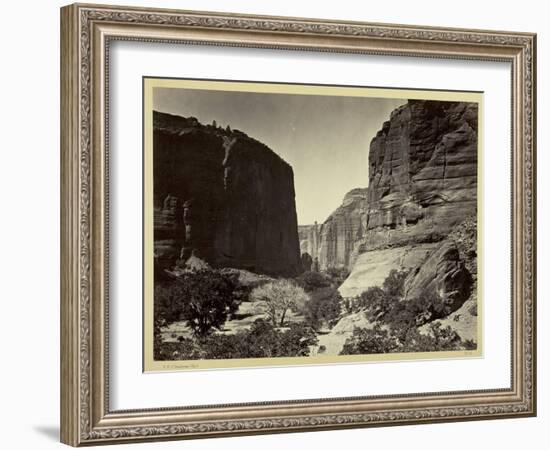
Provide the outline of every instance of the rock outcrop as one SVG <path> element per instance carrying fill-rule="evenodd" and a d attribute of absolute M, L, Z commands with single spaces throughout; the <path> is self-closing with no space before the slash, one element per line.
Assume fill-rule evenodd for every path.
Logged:
<path fill-rule="evenodd" d="M 477 103 L 409 100 L 406 104 L 393 111 L 390 118 L 373 139 L 370 146 L 368 175 L 369 183 L 368 189 L 356 189 L 347 194 L 342 205 L 321 225 L 317 249 L 321 269 L 332 267 L 345 267 L 353 273 L 341 289 L 342 295 L 359 293 L 371 285 L 369 278 L 361 275 L 368 267 L 380 267 L 377 272 L 387 272 L 381 268 L 387 266 L 386 255 L 366 254 L 375 251 L 397 248 L 409 249 L 440 242 L 467 217 L 475 217 L 477 212 Z"/>
<path fill-rule="evenodd" d="M 321 228 L 318 250 L 320 268 L 324 269 L 332 267 L 339 268 L 350 268 L 350 257 L 354 248 L 355 244 L 363 239 L 365 231 L 363 222 L 363 218 L 367 211 L 367 189 L 357 188 L 347 193 L 344 198 L 342 205 L 324 222 Z"/>
<path fill-rule="evenodd" d="M 386 246 L 398 246 L 410 243 L 427 242 L 440 240 L 467 216 L 477 213 L 477 103 L 409 100 L 407 104 L 396 109 L 371 143 L 369 155 L 369 169 L 368 212 L 366 219 L 367 232 L 363 244 L 363 251 Z"/>
<path fill-rule="evenodd" d="M 316 248 L 321 268 L 344 267 L 350 270 L 350 275 L 338 289 L 343 298 L 355 298 L 371 286 L 382 286 L 391 270 L 407 271 L 403 302 L 431 294 L 442 302 L 435 322 L 453 328 L 463 340 L 477 341 L 477 266 L 476 261 L 477 199 L 477 105 L 472 103 L 411 100 L 393 112 L 371 143 L 369 154 L 368 188 L 352 190 L 341 205 L 320 227 Z M 342 318 L 330 333 L 319 338 L 327 353 L 338 352 L 355 327 L 372 328 L 362 311 Z M 429 325 L 419 328 L 422 333 L 430 333 Z M 311 248 L 311 239 L 306 245 Z"/>
<path fill-rule="evenodd" d="M 354 189 L 345 196 L 343 203 L 321 226 L 317 238 L 317 247 L 310 238 L 302 240 L 302 248 L 314 249 L 318 253 L 321 270 L 331 267 L 344 267 L 351 269 L 359 255 L 368 251 L 443 241 L 449 232 L 467 217 L 477 214 L 477 103 L 410 100 L 406 104 L 393 111 L 389 121 L 385 122 L 370 144 L 368 173 L 369 183 L 368 189 Z"/>
<path fill-rule="evenodd" d="M 360 255 L 355 262 L 349 276 L 339 288 L 340 295 L 345 298 L 351 298 L 359 295 L 370 287 L 375 286 L 381 286 L 389 274 L 391 270 L 408 271 L 418 268 L 425 262 L 438 246 L 438 243 L 428 243 L 426 244 L 412 245 L 381 250 L 377 250 L 366 252 Z"/>
<path fill-rule="evenodd" d="M 478 328 L 477 313 L 477 299 L 472 296 L 458 309 L 444 318 L 435 320 L 434 321 L 422 326 L 418 330 L 424 334 L 431 335 L 430 326 L 433 324 L 440 324 L 442 329 L 449 327 L 460 336 L 463 341 L 470 341 L 474 343 L 477 343 L 480 337 Z"/>
<path fill-rule="evenodd" d="M 374 324 L 368 320 L 366 313 L 363 310 L 362 312 L 354 313 L 348 315 L 339 320 L 339 321 L 328 333 L 319 335 L 318 338 L 318 343 L 315 349 L 316 354 L 334 355 L 338 355 L 342 350 L 346 341 L 352 336 L 355 328 L 373 329 Z M 322 347 L 323 351 L 319 351 Z"/>
<path fill-rule="evenodd" d="M 467 269 L 464 262 L 460 257 L 458 249 L 452 240 L 446 240 L 439 245 L 422 264 L 410 273 L 405 281 L 405 300 L 421 297 L 428 292 L 436 293 L 443 304 L 444 315 L 448 315 L 461 307 L 470 296 L 473 283 L 473 277 Z"/>
<path fill-rule="evenodd" d="M 167 267 L 179 260 L 187 260 L 192 252 L 214 267 L 231 267 L 272 275 L 293 276 L 300 272 L 301 266 L 295 205 L 294 177 L 292 167 L 265 145 L 237 130 L 222 129 L 212 125 L 202 125 L 194 118 L 185 118 L 154 111 L 153 115 L 154 201 L 155 253 L 160 267 Z"/>
<path fill-rule="evenodd" d="M 355 244 L 363 238 L 365 229 L 363 218 L 367 212 L 367 188 L 357 188 L 348 192 L 344 197 L 342 204 L 327 219 L 322 225 L 299 225 L 300 246 L 302 254 L 307 253 L 312 257 L 313 261 L 317 260 L 320 271 L 330 268 L 349 268 L 351 255 Z"/>

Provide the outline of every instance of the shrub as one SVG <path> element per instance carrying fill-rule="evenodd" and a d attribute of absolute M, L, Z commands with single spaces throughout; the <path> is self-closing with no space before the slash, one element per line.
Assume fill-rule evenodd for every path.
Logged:
<path fill-rule="evenodd" d="M 317 335 L 312 327 L 308 326 L 302 322 L 303 323 L 292 323 L 286 331 L 278 331 L 279 335 L 278 354 L 274 354 L 273 356 L 281 357 L 294 356 L 309 356 L 310 352 L 310 346 L 317 345 L 318 342 Z"/>
<path fill-rule="evenodd" d="M 418 298 L 414 298 L 406 301 L 396 301 L 391 303 L 391 307 L 387 313 L 382 317 L 382 321 L 392 328 L 400 339 L 404 340 L 406 335 L 409 330 L 423 325 L 436 319 L 444 316 L 444 305 L 437 293 L 431 290 L 425 290 Z"/>
<path fill-rule="evenodd" d="M 470 350 L 476 348 L 476 344 L 471 341 L 467 341 L 463 342 L 458 334 L 449 327 L 442 328 L 440 323 L 435 323 L 430 325 L 430 333 L 426 334 L 422 334 L 415 328 L 409 328 L 402 337 L 396 329 L 383 329 L 377 324 L 373 329 L 355 328 L 351 337 L 347 339 L 340 354 L 344 355 L 355 354 L 402 353 L 409 353 L 458 350 Z"/>
<path fill-rule="evenodd" d="M 305 304 L 304 310 L 303 312 L 307 323 L 317 330 L 325 324 L 331 327 L 339 317 L 341 312 L 341 305 L 342 299 L 337 289 L 330 287 L 326 287 L 310 293 L 310 298 Z"/>
<path fill-rule="evenodd" d="M 253 301 L 260 301 L 264 303 L 266 312 L 270 319 L 274 327 L 278 326 L 283 327 L 287 312 L 291 310 L 295 311 L 303 306 L 309 298 L 304 289 L 285 279 L 281 279 L 267 283 L 252 290 L 249 298 Z"/>
<path fill-rule="evenodd" d="M 169 285 L 157 286 L 155 290 L 155 322 L 157 327 L 165 326 L 179 320 L 184 320 L 196 336 L 204 337 L 222 326 L 230 315 L 238 309 L 239 301 L 235 297 L 235 293 L 238 289 L 235 280 L 215 270 L 206 270 L 185 273 L 177 280 Z"/>
<path fill-rule="evenodd" d="M 371 287 L 354 300 L 350 308 L 355 311 L 365 310 L 368 321 L 377 323 L 373 329 L 355 329 L 352 335 L 345 343 L 341 354 L 365 354 L 395 352 L 422 352 L 452 350 L 476 348 L 476 344 L 471 341 L 463 342 L 458 334 L 449 327 L 442 328 L 440 323 L 433 323 L 429 325 L 429 333 L 423 334 L 418 331 L 419 327 L 446 315 L 445 304 L 434 290 L 424 290 L 418 298 L 414 298 L 406 301 L 402 299 L 404 292 L 404 283 L 407 272 L 392 270 L 384 282 L 382 287 Z"/>
<path fill-rule="evenodd" d="M 429 334 L 421 334 L 416 328 L 412 328 L 408 331 L 400 351 L 405 352 L 420 352 L 443 351 L 447 351 L 467 349 L 468 343 L 462 341 L 459 335 L 453 330 L 449 326 L 442 328 L 440 323 L 434 323 L 429 325 Z"/>
<path fill-rule="evenodd" d="M 372 354 L 387 353 L 395 351 L 398 347 L 398 342 L 394 336 L 386 329 L 382 329 L 377 323 L 372 329 L 360 328 L 354 328 L 352 335 L 346 341 L 340 353 L 342 355 L 367 354 Z"/>
<path fill-rule="evenodd" d="M 460 256 L 465 262 L 466 267 L 471 274 L 476 278 L 477 274 L 477 217 L 475 215 L 464 218 L 464 221 L 454 228 L 447 238 L 449 238 L 454 241 L 459 251 Z"/>
<path fill-rule="evenodd" d="M 407 271 L 400 271 L 392 269 L 384 281 L 382 287 L 374 286 L 370 287 L 359 296 L 349 303 L 349 308 L 352 312 L 367 311 L 369 320 L 374 321 L 381 320 L 403 296 L 404 287 L 404 283 L 407 275 Z"/>
<path fill-rule="evenodd" d="M 190 338 L 184 338 L 175 342 L 161 342 L 159 345 L 155 347 L 155 360 L 165 361 L 170 360 L 184 360 L 201 359 L 202 354 L 200 348 L 197 346 L 196 341 Z"/>
<path fill-rule="evenodd" d="M 376 286 L 374 286 L 369 288 L 358 297 L 353 303 L 352 309 L 356 312 L 364 309 L 367 313 L 367 318 L 371 321 L 375 321 L 379 320 L 388 313 L 392 306 L 392 299 L 390 299 L 384 290 Z"/>
<path fill-rule="evenodd" d="M 326 274 L 330 277 L 335 288 L 337 288 L 347 279 L 350 274 L 350 272 L 345 268 L 339 268 L 331 267 L 326 270 Z"/>
<path fill-rule="evenodd" d="M 404 284 L 408 271 L 399 271 L 395 269 L 392 269 L 383 283 L 383 289 L 389 297 L 403 297 L 404 293 Z"/>
<path fill-rule="evenodd" d="M 250 330 L 240 332 L 234 335 L 226 335 L 214 334 L 198 339 L 185 339 L 181 342 L 175 343 L 163 343 L 157 359 L 172 360 L 219 359 L 309 356 L 310 346 L 317 345 L 317 338 L 314 330 L 302 323 L 295 323 L 285 330 L 276 329 L 269 321 L 258 319 L 252 326 Z"/>
<path fill-rule="evenodd" d="M 310 292 L 331 286 L 331 280 L 325 275 L 319 272 L 308 271 L 303 273 L 298 277 L 296 279 L 296 283 L 303 288 L 306 292 Z"/>

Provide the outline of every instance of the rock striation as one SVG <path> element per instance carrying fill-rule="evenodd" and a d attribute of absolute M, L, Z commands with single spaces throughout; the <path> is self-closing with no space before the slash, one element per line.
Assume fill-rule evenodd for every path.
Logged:
<path fill-rule="evenodd" d="M 363 250 L 379 247 L 381 242 L 386 246 L 403 245 L 412 242 L 426 242 L 440 240 L 467 216 L 476 214 L 477 202 L 477 103 L 409 100 L 407 104 L 396 109 L 371 143 L 369 154 L 369 169 L 368 212 L 366 216 L 367 235 L 363 243 Z"/>
<path fill-rule="evenodd" d="M 473 283 L 472 275 L 466 268 L 465 263 L 460 256 L 456 244 L 451 240 L 444 240 L 430 255 L 422 265 L 410 272 L 405 282 L 405 300 L 421 297 L 427 292 L 435 292 L 443 304 L 444 315 L 448 315 L 461 307 L 470 296 Z"/>
<path fill-rule="evenodd" d="M 350 258 L 356 242 L 361 241 L 364 237 L 365 231 L 363 218 L 367 211 L 367 189 L 357 188 L 347 193 L 344 198 L 341 206 L 333 213 L 329 217 L 323 224 L 321 229 L 318 250 L 320 268 L 324 269 L 332 267 L 339 268 L 349 268 L 351 264 Z"/>
<path fill-rule="evenodd" d="M 166 268 L 180 260 L 185 262 L 193 253 L 214 267 L 231 267 L 270 275 L 293 276 L 301 271 L 301 263 L 295 202 L 294 177 L 292 167 L 265 145 L 237 130 L 222 129 L 214 125 L 201 125 L 196 118 L 185 118 L 155 111 L 153 115 L 154 225 L 155 253 L 159 267 Z"/>
<path fill-rule="evenodd" d="M 298 230 L 300 245 L 300 250 L 301 254 L 307 254 L 311 257 L 313 261 L 319 257 L 319 252 L 320 232 L 321 226 L 316 222 L 312 225 L 299 225 Z"/>
<path fill-rule="evenodd" d="M 365 233 L 364 222 L 364 217 L 367 212 L 367 188 L 357 188 L 350 191 L 345 195 L 342 204 L 327 219 L 322 225 L 315 224 L 299 226 L 300 244 L 301 252 L 309 254 L 313 259 L 318 261 L 319 269 L 324 270 L 331 268 L 350 268 L 350 259 L 355 244 L 363 238 Z"/>
<path fill-rule="evenodd" d="M 301 233 L 301 249 L 312 255 L 318 255 L 320 268 L 341 267 L 351 269 L 360 254 L 370 251 L 428 243 L 439 242 L 466 217 L 477 215 L 477 103 L 410 100 L 405 104 L 393 111 L 389 119 L 373 139 L 369 149 L 368 188 L 355 189 L 346 194 L 342 204 L 313 234 Z"/>
<path fill-rule="evenodd" d="M 382 286 L 383 283 L 393 269 L 401 271 L 411 271 L 421 267 L 438 246 L 438 243 L 426 243 L 423 244 L 369 251 L 359 255 L 354 264 L 351 272 L 349 276 L 339 288 L 340 295 L 345 298 L 352 298 L 357 296 L 370 287 L 375 286 Z"/>

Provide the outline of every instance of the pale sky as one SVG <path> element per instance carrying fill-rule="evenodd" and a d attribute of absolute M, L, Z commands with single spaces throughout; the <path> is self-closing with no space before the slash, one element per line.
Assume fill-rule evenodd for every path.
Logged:
<path fill-rule="evenodd" d="M 194 116 L 203 124 L 210 124 L 214 120 L 221 126 L 240 130 L 265 144 L 293 167 L 298 223 L 302 225 L 311 224 L 315 221 L 322 223 L 341 203 L 344 196 L 350 189 L 368 186 L 368 154 L 370 142 L 396 107 L 405 103 L 407 99 L 392 99 L 353 97 L 214 91 L 178 88 L 154 88 L 153 108 L 158 111 L 187 117 Z"/>

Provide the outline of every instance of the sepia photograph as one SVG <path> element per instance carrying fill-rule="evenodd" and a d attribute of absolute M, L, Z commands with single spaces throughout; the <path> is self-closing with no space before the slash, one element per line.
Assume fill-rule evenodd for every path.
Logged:
<path fill-rule="evenodd" d="M 161 370 L 292 365 L 481 356 L 482 275 L 479 271 L 481 227 L 480 212 L 481 116 L 482 94 L 473 92 L 426 91 L 361 87 L 151 78 L 144 78 L 144 370 Z"/>
<path fill-rule="evenodd" d="M 5 108 L 22 128 L 9 148 L 20 149 L 22 135 L 59 143 L 60 156 L 49 169 L 26 151 L 7 152 L 22 157 L 23 164 L 14 164 L 11 197 L 30 213 L 4 222 L 29 231 L 14 240 L 14 254 L 27 259 L 15 267 L 14 300 L 33 287 L 60 294 L 60 309 L 43 302 L 40 292 L 27 294 L 44 307 L 39 321 L 53 325 L 58 357 L 42 350 L 32 357 L 19 344 L 6 347 L 22 355 L 23 372 L 59 362 L 38 385 L 59 384 L 30 396 L 14 395 L 15 409 L 39 410 L 41 394 L 61 397 L 57 416 L 50 425 L 36 422 L 34 433 L 73 446 L 150 442 L 152 446 L 185 440 L 255 436 L 268 444 L 269 434 L 302 436 L 306 447 L 331 448 L 339 444 L 325 432 L 378 428 L 373 445 L 386 446 L 395 436 L 382 432 L 384 427 L 408 426 L 395 444 L 434 441 L 463 449 L 498 439 L 507 449 L 540 432 L 537 349 L 541 336 L 537 275 L 537 200 L 537 105 L 541 22 L 515 7 L 512 24 L 488 7 L 459 8 L 450 16 L 429 5 L 400 5 L 318 11 L 291 3 L 276 10 L 225 7 L 219 12 L 147 5 L 129 6 L 77 4 L 63 6 L 51 21 L 43 13 L 36 28 L 49 22 L 60 65 L 52 73 L 58 89 L 39 88 L 35 70 L 17 71 L 26 86 L 7 92 L 24 111 Z M 49 243 L 59 262 L 58 276 L 47 270 L 21 271 L 29 259 L 21 244 Z M 29 104 L 20 98 L 33 86 L 35 95 L 52 93 L 60 114 L 34 114 L 39 120 L 29 120 Z M 47 336 L 36 323 L 24 334 L 13 319 L 12 336 Z M 424 427 L 441 428 L 441 439 L 418 439 Z M 59 200 L 57 208 L 35 198 L 52 189 Z M 522 418 L 529 418 L 525 432 L 501 433 Z M 38 158 L 52 160 L 44 145 L 32 145 Z M 447 423 L 465 429 L 449 440 Z M 313 431 L 323 431 L 323 437 L 311 446 Z M 58 239 L 34 239 L 52 230 Z M 43 173 L 58 180 L 40 182 Z"/>

